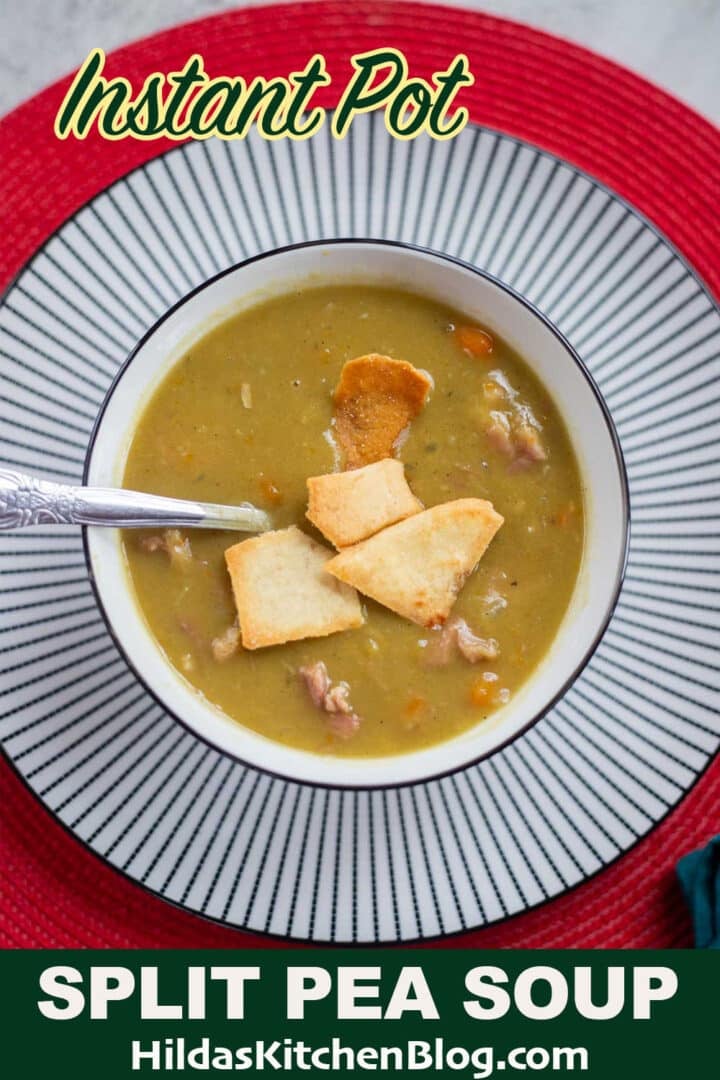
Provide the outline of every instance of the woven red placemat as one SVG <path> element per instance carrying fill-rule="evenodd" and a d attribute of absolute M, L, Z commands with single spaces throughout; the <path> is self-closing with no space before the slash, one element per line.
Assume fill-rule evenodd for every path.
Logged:
<path fill-rule="evenodd" d="M 152 71 L 181 67 L 190 52 L 201 51 L 210 74 L 237 73 L 288 74 L 315 52 L 324 53 L 333 81 L 322 104 L 333 104 L 334 89 L 347 81 L 351 54 L 390 44 L 406 52 L 412 71 L 427 77 L 461 50 L 468 54 L 477 84 L 462 92 L 473 120 L 525 139 L 583 168 L 632 202 L 669 236 L 717 295 L 720 290 L 720 132 L 678 101 L 624 69 L 572 44 L 508 21 L 437 6 L 381 2 L 331 1 L 239 10 L 182 26 L 120 49 L 108 58 L 108 73 L 125 75 L 137 86 Z M 107 868 L 57 824 L 4 763 L 0 768 L 0 945 L 22 947 L 112 946 L 117 947 L 238 947 L 279 943 L 215 926 L 161 902 Z M 720 761 L 716 760 L 674 812 L 631 852 L 590 881 L 565 896 L 506 923 L 449 940 L 453 946 L 514 947 L 676 947 L 690 944 L 690 927 L 672 871 L 679 855 L 705 842 L 720 826 Z M 131 168 L 167 148 L 163 143 L 105 142 L 97 137 L 60 143 L 52 135 L 53 118 L 69 82 L 66 78 L 0 120 L 3 166 L 0 172 L 0 287 L 4 287 L 47 236 L 82 204 Z"/>

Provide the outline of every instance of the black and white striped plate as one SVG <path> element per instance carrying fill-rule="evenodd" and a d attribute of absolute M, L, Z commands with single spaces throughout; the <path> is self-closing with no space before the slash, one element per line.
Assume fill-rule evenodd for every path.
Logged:
<path fill-rule="evenodd" d="M 54 527 L 0 535 L 0 670 L 4 745 L 14 766 L 46 806 L 90 848 L 134 879 L 171 901 L 232 925 L 315 941 L 389 943 L 480 927 L 557 896 L 611 862 L 654 826 L 690 788 L 717 749 L 720 477 L 720 315 L 706 289 L 675 250 L 646 220 L 600 185 L 547 153 L 487 130 L 469 129 L 452 142 L 396 142 L 377 118 L 366 118 L 340 143 L 324 132 L 305 142 L 206 142 L 180 147 L 128 175 L 85 206 L 52 237 L 12 285 L 0 309 L 0 460 L 55 480 L 80 481 L 90 428 L 112 377 L 135 341 L 172 302 L 223 267 L 268 248 L 313 238 L 356 235 L 400 239 L 446 251 L 484 267 L 526 295 L 563 330 L 598 380 L 617 424 L 628 468 L 632 506 L 632 539 L 627 579 L 612 623 L 592 662 L 561 703 L 531 731 L 486 762 L 449 778 L 398 791 L 346 792 L 300 787 L 242 767 L 197 740 L 148 697 L 117 652 L 92 597 L 79 534 Z"/>

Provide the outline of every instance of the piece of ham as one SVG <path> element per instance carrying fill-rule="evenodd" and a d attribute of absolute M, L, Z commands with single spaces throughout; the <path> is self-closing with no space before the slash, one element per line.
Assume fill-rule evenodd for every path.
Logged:
<path fill-rule="evenodd" d="M 211 648 L 214 659 L 220 662 L 224 662 L 237 653 L 240 647 L 240 631 L 237 624 L 231 624 L 224 632 L 213 639 L 211 643 Z"/>
<path fill-rule="evenodd" d="M 145 552 L 152 553 L 162 551 L 168 554 L 172 567 L 186 568 L 193 557 L 189 538 L 183 537 L 179 529 L 165 529 L 161 535 L 153 535 L 140 538 L 139 545 Z"/>
<path fill-rule="evenodd" d="M 533 461 L 546 461 L 547 455 L 541 441 L 538 429 L 528 422 L 523 422 L 516 427 L 515 438 L 519 453 Z"/>
<path fill-rule="evenodd" d="M 510 458 L 515 458 L 515 447 L 511 431 L 510 422 L 506 414 L 496 410 L 492 410 L 485 430 L 488 440 L 493 447 Z"/>
<path fill-rule="evenodd" d="M 152 535 L 140 538 L 139 545 L 141 549 L 148 553 L 154 553 L 158 551 L 167 552 L 167 547 L 164 537 L 157 535 Z"/>
<path fill-rule="evenodd" d="M 320 661 L 310 665 L 299 668 L 299 673 L 305 684 L 313 704 L 318 708 L 324 708 L 325 698 L 332 685 L 324 662 Z"/>
<path fill-rule="evenodd" d="M 540 434 L 541 427 L 528 405 L 521 401 L 518 394 L 501 371 L 493 371 L 483 387 L 484 400 L 493 407 L 489 412 L 485 426 L 485 434 L 491 446 L 510 459 L 512 472 L 548 459 Z"/>
<path fill-rule="evenodd" d="M 325 711 L 329 714 L 328 726 L 332 733 L 343 739 L 351 738 L 357 731 L 360 725 L 360 718 L 354 711 L 349 701 L 349 687 L 346 683 L 342 682 L 331 687 L 325 697 L 324 704 Z"/>
<path fill-rule="evenodd" d="M 331 733 L 342 739 L 350 739 L 360 728 L 360 717 L 355 713 L 349 700 L 349 685 L 344 682 L 333 684 L 324 662 L 319 661 L 299 668 L 299 674 L 305 685 L 313 705 L 327 714 L 327 726 Z"/>
<path fill-rule="evenodd" d="M 475 634 L 466 621 L 458 616 L 451 616 L 436 634 L 427 647 L 425 654 L 427 663 L 434 667 L 447 666 L 456 650 L 469 662 L 473 664 L 483 660 L 495 660 L 499 655 L 499 647 L 495 638 L 483 638 Z"/>
<path fill-rule="evenodd" d="M 463 657 L 471 663 L 475 663 L 482 660 L 495 660 L 499 654 L 499 647 L 495 638 L 483 638 L 476 635 L 464 620 L 458 619 L 455 632 L 455 640 L 458 648 Z"/>

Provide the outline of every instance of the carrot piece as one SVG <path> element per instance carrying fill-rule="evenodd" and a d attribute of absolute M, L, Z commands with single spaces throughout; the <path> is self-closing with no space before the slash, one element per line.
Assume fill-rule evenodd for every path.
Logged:
<path fill-rule="evenodd" d="M 493 709 L 505 704 L 510 700 L 510 691 L 506 688 L 499 687 L 496 682 L 497 676 L 490 682 L 487 677 L 490 673 L 486 673 L 481 678 L 472 683 L 470 690 L 470 700 L 473 705 Z"/>
<path fill-rule="evenodd" d="M 401 725 L 404 730 L 408 732 L 416 731 L 421 725 L 423 716 L 427 710 L 428 704 L 427 700 L 419 695 L 412 695 L 403 707 Z"/>
<path fill-rule="evenodd" d="M 572 501 L 561 509 L 556 516 L 555 520 L 556 524 L 562 527 L 567 527 L 570 523 L 575 513 L 575 505 Z"/>
<path fill-rule="evenodd" d="M 412 717 L 423 711 L 427 707 L 427 702 L 425 698 L 419 695 L 412 695 L 404 707 L 403 711 L 406 716 Z"/>
<path fill-rule="evenodd" d="M 278 505 L 284 501 L 284 497 L 276 485 L 267 477 L 262 472 L 258 477 L 258 484 L 262 496 L 266 502 L 274 505 Z"/>
<path fill-rule="evenodd" d="M 473 681 L 470 691 L 470 699 L 472 704 L 476 706 L 485 706 L 489 704 L 491 692 L 488 683 L 481 679 Z"/>
<path fill-rule="evenodd" d="M 493 351 L 494 342 L 490 334 L 478 327 L 470 326 L 458 326 L 453 332 L 456 340 L 459 345 L 468 355 L 478 358 L 485 356 Z"/>

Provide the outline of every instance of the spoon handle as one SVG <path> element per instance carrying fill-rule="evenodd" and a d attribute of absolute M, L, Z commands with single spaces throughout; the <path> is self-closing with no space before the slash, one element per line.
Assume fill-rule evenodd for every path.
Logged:
<path fill-rule="evenodd" d="M 121 489 L 80 487 L 49 482 L 0 467 L 0 530 L 43 524 L 91 525 L 129 528 L 138 527 L 184 527 L 222 529 L 252 532 L 263 532 L 273 527 L 267 514 L 248 503 L 232 506 L 194 502 Z"/>

